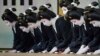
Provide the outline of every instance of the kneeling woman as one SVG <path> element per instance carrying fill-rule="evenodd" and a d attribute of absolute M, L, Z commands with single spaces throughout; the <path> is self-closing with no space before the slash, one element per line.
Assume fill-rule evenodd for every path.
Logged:
<path fill-rule="evenodd" d="M 13 44 L 13 48 L 11 49 L 14 49 L 9 52 L 19 52 L 20 50 L 20 46 L 19 48 L 20 45 L 22 32 L 20 28 L 18 27 L 17 22 L 18 22 L 17 19 L 17 15 L 14 13 L 12 12 L 17 10 L 14 8 L 11 9 L 13 10 L 9 9 L 5 9 L 4 14 L 3 12 L 2 18 L 3 20 L 6 24 L 7 25 L 11 27 L 13 32 L 14 38 Z"/>
<path fill-rule="evenodd" d="M 41 23 L 41 29 L 43 37 L 43 44 L 44 50 L 43 48 L 43 53 L 48 52 L 55 46 L 56 39 L 56 35 L 53 27 L 51 21 L 52 18 L 56 17 L 56 14 L 50 10 L 46 8 L 43 6 L 42 5 L 39 9 L 39 13 L 38 13 Z"/>

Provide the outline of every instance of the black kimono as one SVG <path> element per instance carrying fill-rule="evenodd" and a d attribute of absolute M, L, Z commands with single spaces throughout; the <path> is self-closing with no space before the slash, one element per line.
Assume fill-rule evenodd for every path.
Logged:
<path fill-rule="evenodd" d="M 16 22 L 15 27 L 12 28 L 12 29 L 14 36 L 13 49 L 17 49 L 15 50 L 20 51 L 21 47 L 20 49 L 21 44 L 20 46 L 21 40 L 21 39 L 23 36 L 22 35 L 22 31 L 19 27 L 19 26 Z"/>
<path fill-rule="evenodd" d="M 68 47 L 69 47 L 72 52 L 77 52 L 81 45 L 82 41 L 82 40 L 84 37 L 84 25 L 78 26 L 80 25 L 76 25 L 72 23 L 72 28 L 71 26 L 72 30 L 72 38 L 71 42 Z M 69 16 L 68 19 L 73 20 L 73 19 L 80 20 L 81 20 L 81 16 L 83 15 L 83 9 L 79 8 L 77 8 L 73 7 L 72 10 L 68 11 L 67 15 Z M 71 18 L 70 19 L 70 17 L 71 17 Z"/>
<path fill-rule="evenodd" d="M 20 41 L 22 33 L 22 32 L 19 28 L 18 24 L 17 23 L 17 15 L 13 13 L 13 12 L 8 9 L 5 9 L 5 13 L 3 13 L 2 18 L 4 20 L 6 20 L 10 22 L 10 23 L 15 22 L 16 22 L 14 27 L 13 25 L 12 28 L 14 38 L 12 39 L 14 39 L 13 42 L 13 48 L 11 49 L 18 50 L 19 52 L 19 47 L 20 43 L 21 39 Z"/>
<path fill-rule="evenodd" d="M 82 43 L 82 41 L 85 37 L 86 39 L 84 31 L 84 26 L 82 25 L 83 26 L 74 25 L 73 29 L 72 30 L 73 34 L 72 32 L 73 35 L 72 40 L 69 46 L 71 51 L 71 52 L 75 52 L 76 53 L 79 49 Z"/>
<path fill-rule="evenodd" d="M 69 43 L 71 42 L 72 36 L 71 24 L 72 23 L 64 19 L 64 17 L 60 17 L 56 22 L 57 36 L 57 40 L 56 45 L 58 49 L 66 49 L 64 48 L 68 47 Z"/>
<path fill-rule="evenodd" d="M 88 45 L 90 49 L 89 48 L 89 52 L 93 52 L 98 49 L 99 49 L 100 43 L 100 33 L 99 35 L 100 31 L 100 28 L 98 27 L 94 27 L 94 38 L 93 39 Z"/>
<path fill-rule="evenodd" d="M 33 48 L 34 52 L 39 52 L 43 50 L 42 48 L 42 44 L 43 38 L 42 33 L 39 28 L 35 28 L 33 32 L 34 32 L 33 36 L 34 34 L 34 44 L 32 48 Z"/>
<path fill-rule="evenodd" d="M 93 40 L 89 42 L 88 47 L 89 45 L 89 52 L 93 52 L 99 48 L 100 44 L 99 41 L 100 43 L 100 33 L 99 35 L 100 31 L 100 27 L 93 27 L 95 26 L 92 27 L 93 33 Z M 91 18 L 90 22 L 91 21 L 100 21 L 100 9 L 95 9 L 88 14 L 88 18 Z"/>
<path fill-rule="evenodd" d="M 32 48 L 34 44 L 34 37 L 31 32 L 27 33 L 25 32 L 21 33 L 24 35 L 22 36 L 20 46 L 21 44 L 20 49 L 20 51 L 23 52 L 27 52 L 32 49 Z"/>
<path fill-rule="evenodd" d="M 55 45 L 56 39 L 56 37 L 54 29 L 53 29 L 52 25 L 50 26 L 46 26 L 42 23 L 41 22 L 41 27 L 43 38 L 43 46 L 42 46 L 44 50 L 50 51 Z"/>
<path fill-rule="evenodd" d="M 19 44 L 17 47 L 18 47 L 17 50 L 22 52 L 27 52 L 32 49 L 32 46 L 34 45 L 34 37 L 30 31 L 27 33 L 22 31 L 20 28 L 20 26 L 22 26 L 20 22 L 17 22 L 16 27 L 17 27 L 17 30 L 16 31 L 17 31 L 17 38 L 19 38 L 19 42 L 17 42 Z M 20 37 L 20 38 L 19 37 Z"/>
<path fill-rule="evenodd" d="M 88 43 L 93 40 L 94 34 L 93 25 L 88 23 L 89 22 L 86 22 L 84 28 L 84 38 L 83 36 L 84 39 L 82 41 L 82 45 L 88 46 L 86 45 L 90 44 Z"/>

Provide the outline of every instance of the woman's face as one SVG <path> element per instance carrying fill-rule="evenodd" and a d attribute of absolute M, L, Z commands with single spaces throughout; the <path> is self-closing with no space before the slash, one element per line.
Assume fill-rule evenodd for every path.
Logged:
<path fill-rule="evenodd" d="M 4 20 L 5 24 L 10 27 L 12 27 L 12 23 L 7 20 Z"/>
<path fill-rule="evenodd" d="M 81 22 L 82 24 L 81 20 L 73 19 L 72 18 L 71 22 L 76 25 L 79 25 L 80 27 Z"/>
<path fill-rule="evenodd" d="M 51 26 L 52 24 L 50 20 L 46 19 L 42 19 L 41 22 L 46 26 Z"/>
<path fill-rule="evenodd" d="M 95 27 L 100 27 L 100 21 L 99 21 L 93 20 L 95 21 L 90 21 L 90 25 L 91 24 Z"/>
<path fill-rule="evenodd" d="M 68 11 L 69 10 L 65 7 L 62 7 L 63 14 L 65 15 Z"/>
<path fill-rule="evenodd" d="M 24 32 L 28 33 L 29 32 L 29 28 L 22 26 L 20 26 L 20 29 Z"/>
<path fill-rule="evenodd" d="M 16 21 L 12 22 L 8 21 L 9 20 L 4 20 L 5 24 L 10 27 L 14 27 L 16 23 Z"/>
<path fill-rule="evenodd" d="M 37 27 L 36 23 L 28 23 L 28 27 L 31 29 L 37 28 Z"/>

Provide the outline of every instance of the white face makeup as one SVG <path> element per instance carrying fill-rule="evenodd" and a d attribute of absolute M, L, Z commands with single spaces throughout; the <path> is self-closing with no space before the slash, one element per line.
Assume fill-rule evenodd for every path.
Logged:
<path fill-rule="evenodd" d="M 65 7 L 62 7 L 63 14 L 65 15 L 68 11 L 69 10 Z"/>
<path fill-rule="evenodd" d="M 91 24 L 95 27 L 100 27 L 100 21 L 94 21 L 96 20 L 90 22 L 90 24 Z"/>
<path fill-rule="evenodd" d="M 36 23 L 28 23 L 28 28 L 31 29 L 37 28 L 37 27 Z"/>
<path fill-rule="evenodd" d="M 29 28 L 23 27 L 25 26 L 20 26 L 20 29 L 24 32 L 28 33 L 29 32 Z"/>
<path fill-rule="evenodd" d="M 81 26 L 83 23 L 81 20 L 74 19 L 70 21 L 73 23 L 73 24 Z"/>
<path fill-rule="evenodd" d="M 9 20 L 4 20 L 5 24 L 10 27 L 14 27 L 16 23 L 16 21 L 12 22 L 7 21 Z"/>
<path fill-rule="evenodd" d="M 51 21 L 46 19 L 42 19 L 41 22 L 46 26 L 51 26 L 52 25 Z"/>
<path fill-rule="evenodd" d="M 10 27 L 12 27 L 12 25 L 9 21 L 5 20 L 4 19 L 5 24 Z"/>

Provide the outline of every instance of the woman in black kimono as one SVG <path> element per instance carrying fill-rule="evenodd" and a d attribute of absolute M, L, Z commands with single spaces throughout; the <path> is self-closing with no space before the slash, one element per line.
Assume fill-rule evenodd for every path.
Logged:
<path fill-rule="evenodd" d="M 23 52 L 27 52 L 31 50 L 34 44 L 34 37 L 31 32 L 29 28 L 28 30 L 28 25 L 26 20 L 19 19 L 18 23 L 17 23 L 19 27 L 22 31 L 22 33 L 20 34 L 22 34 L 20 46 L 20 51 Z"/>
<path fill-rule="evenodd" d="M 16 52 L 19 51 L 17 52 L 21 51 L 19 49 L 20 44 L 18 43 L 20 43 L 21 35 L 21 31 L 17 25 L 17 15 L 14 13 L 12 12 L 17 10 L 14 8 L 11 9 L 13 10 L 9 9 L 5 9 L 5 10 L 2 16 L 3 21 L 9 26 L 11 27 L 14 35 L 13 47 L 11 51 L 8 52 Z"/>
<path fill-rule="evenodd" d="M 64 54 L 71 52 L 77 52 L 80 47 L 82 38 L 83 38 L 83 30 L 84 26 L 81 24 L 83 24 L 83 20 L 82 18 L 83 12 L 82 14 L 83 9 L 79 8 L 78 8 L 75 6 L 71 4 L 72 5 L 68 5 L 67 7 L 69 10 L 66 15 L 68 18 L 66 19 L 69 19 L 72 24 L 71 26 L 72 30 L 71 28 L 72 32 L 72 37 L 71 42 L 68 46 L 63 53 Z"/>
<path fill-rule="evenodd" d="M 40 44 L 41 46 L 42 39 L 42 37 L 43 39 L 42 34 L 39 28 L 38 29 L 37 20 L 36 16 L 37 18 L 36 13 L 29 9 L 28 9 L 24 12 L 26 13 L 25 18 L 26 22 L 27 20 L 28 28 L 26 29 L 30 29 L 29 30 L 32 34 L 34 37 L 34 43 L 30 51 L 29 52 L 29 53 L 36 52 L 40 52 L 42 48 L 41 48 Z"/>
<path fill-rule="evenodd" d="M 41 29 L 43 37 L 43 44 L 42 42 L 43 46 L 41 47 L 45 47 L 43 49 L 43 53 L 48 52 L 55 46 L 56 37 L 54 29 L 50 20 L 55 17 L 56 17 L 56 14 L 50 10 L 43 6 L 40 6 L 38 14 L 38 16 L 41 22 Z"/>
<path fill-rule="evenodd" d="M 99 18 L 99 9 L 96 9 L 96 8 L 92 8 L 98 5 L 98 4 L 97 2 L 92 2 L 92 4 L 93 6 L 88 6 L 85 8 L 85 12 L 84 12 L 85 14 L 84 14 L 85 16 L 84 16 L 85 24 L 86 24 L 86 30 L 85 32 L 87 37 L 88 37 L 83 40 L 82 45 L 77 53 L 77 54 L 81 54 L 84 53 L 88 51 L 88 52 L 94 52 L 95 50 L 98 49 L 98 45 L 96 47 L 95 44 L 97 43 L 98 40 L 100 40 L 98 39 L 99 34 L 96 33 L 99 31 L 99 28 L 98 27 L 95 27 L 95 24 L 94 25 L 92 21 L 94 21 L 97 20 L 98 21 Z M 96 40 L 97 38 L 98 40 Z M 92 23 L 91 22 L 92 22 Z M 83 47 L 82 46 L 83 46 Z"/>
<path fill-rule="evenodd" d="M 71 21 L 70 23 L 69 19 L 67 19 L 65 15 L 68 11 L 68 10 L 67 6 L 73 2 L 74 1 L 70 0 L 69 3 L 67 0 L 63 1 L 65 0 L 62 0 L 60 4 L 61 9 L 62 8 L 64 16 L 57 19 L 56 23 L 57 35 L 57 41 L 56 46 L 49 52 L 52 53 L 58 50 L 60 50 L 62 51 L 63 50 L 67 47 L 71 40 L 71 33 L 72 35 L 71 28 Z"/>

